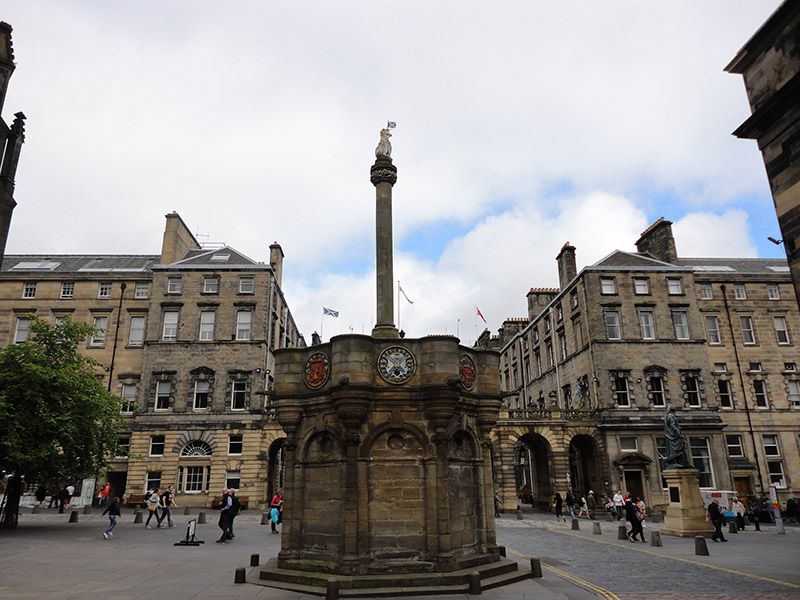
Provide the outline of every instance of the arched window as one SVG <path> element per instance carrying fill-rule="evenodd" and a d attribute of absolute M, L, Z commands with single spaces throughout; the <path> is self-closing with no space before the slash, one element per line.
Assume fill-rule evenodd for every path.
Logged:
<path fill-rule="evenodd" d="M 185 445 L 181 452 L 181 457 L 212 456 L 212 449 L 208 444 L 202 441 L 194 440 Z"/>

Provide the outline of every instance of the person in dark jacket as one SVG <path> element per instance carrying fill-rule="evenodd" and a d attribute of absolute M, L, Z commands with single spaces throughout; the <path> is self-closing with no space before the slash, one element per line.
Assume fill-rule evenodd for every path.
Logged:
<path fill-rule="evenodd" d="M 112 534 L 117 522 L 117 517 L 121 516 L 120 503 L 120 497 L 114 497 L 112 501 L 102 513 L 104 515 L 108 514 L 110 522 L 108 527 L 103 534 L 104 539 L 108 539 Z"/>
<path fill-rule="evenodd" d="M 217 543 L 223 543 L 231 539 L 229 530 L 230 518 L 230 511 L 233 503 L 227 487 L 222 487 L 222 499 L 219 507 L 220 515 L 218 525 L 222 532 L 220 539 L 217 540 Z"/>
<path fill-rule="evenodd" d="M 724 536 L 722 532 L 722 525 L 724 521 L 724 514 L 719 505 L 719 499 L 714 499 L 707 507 L 708 514 L 707 519 L 711 521 L 714 526 L 714 532 L 711 537 L 712 541 L 717 542 L 726 542 L 728 541 Z"/>
<path fill-rule="evenodd" d="M 557 521 L 559 523 L 562 519 L 562 511 L 563 501 L 562 497 L 559 492 L 556 492 L 553 503 L 555 510 Z M 566 519 L 563 520 L 566 522 Z"/>
<path fill-rule="evenodd" d="M 627 533 L 628 537 L 631 542 L 636 542 L 637 535 L 639 536 L 641 541 L 646 542 L 641 521 L 639 518 L 640 514 L 639 508 L 634 500 L 630 495 L 626 495 L 624 506 L 625 515 L 631 526 L 631 530 Z"/>

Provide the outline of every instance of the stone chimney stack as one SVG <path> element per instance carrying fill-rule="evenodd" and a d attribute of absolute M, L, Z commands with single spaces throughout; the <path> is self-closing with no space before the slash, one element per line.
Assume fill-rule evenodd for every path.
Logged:
<path fill-rule="evenodd" d="M 167 220 L 162 245 L 160 264 L 170 264 L 182 259 L 185 254 L 191 249 L 200 249 L 201 247 L 196 239 L 177 212 L 173 212 L 164 216 Z"/>
<path fill-rule="evenodd" d="M 282 248 L 276 240 L 270 247 L 270 265 L 278 285 L 278 286 L 282 286 L 282 271 L 284 255 Z"/>
<path fill-rule="evenodd" d="M 567 285 L 577 274 L 575 254 L 576 248 L 566 241 L 559 254 L 556 258 L 558 266 L 559 282 L 560 287 L 563 291 Z"/>
<path fill-rule="evenodd" d="M 648 253 L 655 258 L 667 263 L 676 264 L 678 257 L 674 239 L 671 228 L 672 222 L 664 220 L 662 216 L 643 232 L 636 243 L 637 251 L 641 254 Z"/>

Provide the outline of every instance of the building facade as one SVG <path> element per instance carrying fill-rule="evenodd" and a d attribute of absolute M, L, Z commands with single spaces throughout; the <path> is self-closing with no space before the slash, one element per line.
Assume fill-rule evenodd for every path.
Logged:
<path fill-rule="evenodd" d="M 658 511 L 668 503 L 660 458 L 664 453 L 663 419 L 669 404 L 678 406 L 692 461 L 699 471 L 701 488 L 735 490 L 744 496 L 761 495 L 773 483 L 784 500 L 797 492 L 789 473 L 800 472 L 800 411 L 793 332 L 800 331 L 800 317 L 786 261 L 770 259 L 695 259 L 678 257 L 669 221 L 659 220 L 640 236 L 636 253 L 617 251 L 576 273 L 575 248 L 566 243 L 558 257 L 560 289 L 533 288 L 528 295 L 528 318 L 507 320 L 496 339 L 484 336 L 485 343 L 501 346 L 501 383 L 508 399 L 495 432 L 495 477 L 505 508 L 514 507 L 521 499 L 548 508 L 556 491 L 612 493 L 619 488 L 643 497 L 648 505 Z"/>
<path fill-rule="evenodd" d="M 161 255 L 117 256 L 7 256 L 0 277 L 0 341 L 14 344 L 26 340 L 30 313 L 52 322 L 65 317 L 93 324 L 100 331 L 88 340 L 83 350 L 104 366 L 103 376 L 111 391 L 123 399 L 121 441 L 129 455 L 114 458 L 106 475 L 116 495 L 138 496 L 155 487 L 175 484 L 181 505 L 207 506 L 223 485 L 238 489 L 250 506 L 263 505 L 282 478 L 283 433 L 268 402 L 275 348 L 304 346 L 280 288 L 283 254 L 277 242 L 270 247 L 270 264 L 256 262 L 229 247 L 202 248 L 178 214 L 170 213 L 167 220 Z"/>

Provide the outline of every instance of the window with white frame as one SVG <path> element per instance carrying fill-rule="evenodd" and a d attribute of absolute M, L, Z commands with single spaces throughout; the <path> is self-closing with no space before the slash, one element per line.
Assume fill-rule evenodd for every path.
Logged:
<path fill-rule="evenodd" d="M 704 300 L 713 299 L 713 291 L 711 283 L 700 283 L 699 286 L 700 298 Z"/>
<path fill-rule="evenodd" d="M 243 452 L 243 434 L 230 434 L 228 442 L 228 455 L 241 455 Z"/>
<path fill-rule="evenodd" d="M 563 362 L 567 357 L 567 345 L 566 338 L 565 334 L 562 332 L 558 334 L 560 353 L 560 357 Z"/>
<path fill-rule="evenodd" d="M 601 290 L 601 294 L 608 295 L 616 294 L 615 278 L 611 277 L 600 277 Z"/>
<path fill-rule="evenodd" d="M 22 343 L 27 341 L 29 335 L 30 329 L 30 323 L 29 319 L 22 317 L 17 318 L 15 331 L 14 338 L 14 343 Z"/>
<path fill-rule="evenodd" d="M 93 325 L 95 328 L 95 332 L 91 335 L 90 346 L 95 347 L 103 347 L 105 342 L 106 333 L 108 326 L 108 316 L 95 316 L 93 319 Z"/>
<path fill-rule="evenodd" d="M 182 277 L 168 277 L 167 282 L 167 294 L 180 294 L 182 291 Z"/>
<path fill-rule="evenodd" d="M 217 294 L 219 290 L 219 278 L 215 276 L 204 277 L 203 284 L 203 293 L 208 294 Z"/>
<path fill-rule="evenodd" d="M 699 384 L 699 377 L 694 374 L 686 374 L 684 377 L 684 382 L 686 390 L 685 395 L 687 405 L 691 407 L 701 407 L 701 402 Z"/>
<path fill-rule="evenodd" d="M 718 317 L 713 315 L 705 315 L 705 321 L 707 333 L 708 343 L 712 345 L 721 345 L 721 338 Z"/>
<path fill-rule="evenodd" d="M 648 378 L 648 383 L 653 406 L 658 407 L 662 407 L 666 406 L 666 397 L 663 378 L 659 375 L 653 375 Z"/>
<path fill-rule="evenodd" d="M 756 339 L 752 317 L 748 316 L 740 316 L 739 319 L 743 342 L 745 344 L 751 345 L 756 343 Z"/>
<path fill-rule="evenodd" d="M 160 411 L 168 410 L 170 401 L 171 389 L 171 382 L 167 381 L 158 381 L 156 388 L 155 410 Z"/>
<path fill-rule="evenodd" d="M 209 341 L 214 339 L 214 335 L 215 311 L 202 311 L 200 314 L 200 324 L 199 339 Z"/>
<path fill-rule="evenodd" d="M 143 345 L 143 341 L 145 328 L 145 316 L 130 316 L 129 337 L 129 345 L 138 347 Z"/>
<path fill-rule="evenodd" d="M 213 453 L 211 446 L 206 442 L 199 440 L 192 440 L 185 445 L 181 451 L 180 456 L 183 457 L 211 456 Z"/>
<path fill-rule="evenodd" d="M 787 387 L 788 397 L 789 403 L 792 408 L 800 408 L 800 381 L 794 380 L 787 380 Z"/>
<path fill-rule="evenodd" d="M 619 311 L 604 311 L 604 317 L 607 339 L 612 340 L 616 340 L 621 339 L 621 332 L 619 315 Z"/>
<path fill-rule="evenodd" d="M 714 364 L 714 371 L 717 372 L 728 372 L 727 363 L 721 362 L 717 362 L 715 363 Z"/>
<path fill-rule="evenodd" d="M 241 486 L 241 474 L 240 470 L 226 470 L 226 487 L 230 489 L 238 490 Z"/>
<path fill-rule="evenodd" d="M 136 282 L 135 286 L 134 295 L 134 299 L 147 299 L 149 296 L 149 284 L 146 282 Z"/>
<path fill-rule="evenodd" d="M 769 407 L 768 403 L 768 399 L 766 386 L 766 382 L 763 380 L 756 379 L 752 381 L 753 385 L 755 402 L 756 407 L 765 409 Z"/>
<path fill-rule="evenodd" d="M 634 452 L 638 451 L 638 438 L 631 436 L 623 436 L 619 438 L 620 452 Z"/>
<path fill-rule="evenodd" d="M 759 362 L 750 362 L 748 366 L 748 371 L 751 372 L 761 372 L 762 370 L 762 364 Z"/>
<path fill-rule="evenodd" d="M 60 299 L 70 299 L 74 297 L 74 282 L 62 282 L 61 286 Z"/>
<path fill-rule="evenodd" d="M 739 300 L 744 300 L 747 298 L 746 289 L 745 285 L 740 283 L 736 283 L 733 290 L 734 292 L 734 299 Z"/>
<path fill-rule="evenodd" d="M 246 381 L 242 380 L 233 380 L 232 385 L 231 410 L 245 410 L 247 389 Z"/>
<path fill-rule="evenodd" d="M 241 310 L 237 312 L 236 325 L 236 340 L 250 340 L 251 334 L 251 328 L 252 312 L 248 310 Z"/>
<path fill-rule="evenodd" d="M 675 330 L 675 337 L 679 340 L 689 340 L 689 331 L 687 315 L 686 311 L 674 310 L 672 313 L 673 322 Z"/>
<path fill-rule="evenodd" d="M 786 345 L 790 344 L 790 340 L 789 335 L 787 321 L 785 316 L 773 316 L 773 321 L 777 342 L 780 345 Z"/>
<path fill-rule="evenodd" d="M 37 286 L 37 282 L 24 282 L 23 289 L 22 298 L 28 299 L 35 298 Z"/>
<path fill-rule="evenodd" d="M 767 295 L 769 300 L 780 300 L 781 296 L 780 291 L 778 284 L 767 284 Z"/>
<path fill-rule="evenodd" d="M 653 314 L 652 311 L 646 310 L 641 310 L 639 313 L 639 320 L 641 335 L 642 339 L 649 340 L 655 339 L 655 334 Z"/>
<path fill-rule="evenodd" d="M 548 340 L 545 345 L 545 348 L 548 368 L 553 367 L 555 363 L 555 359 L 552 344 Z"/>
<path fill-rule="evenodd" d="M 623 374 L 619 375 L 615 375 L 613 380 L 614 382 L 614 393 L 616 397 L 616 402 L 618 407 L 626 407 L 630 406 L 630 395 L 627 376 Z"/>
<path fill-rule="evenodd" d="M 115 458 L 125 458 L 129 456 L 130 452 L 130 437 L 121 437 L 117 439 L 119 448 L 115 453 Z"/>
<path fill-rule="evenodd" d="M 789 372 L 793 372 L 797 371 L 796 363 L 792 362 L 788 362 L 784 363 L 784 371 Z"/>
<path fill-rule="evenodd" d="M 542 372 L 542 367 L 541 354 L 538 348 L 534 352 L 534 362 L 536 377 L 541 376 Z"/>
<path fill-rule="evenodd" d="M 149 456 L 163 456 L 165 447 L 165 435 L 151 435 L 150 442 Z"/>
<path fill-rule="evenodd" d="M 195 465 L 193 466 L 179 466 L 178 473 L 178 491 L 186 493 L 200 493 L 208 490 L 208 480 L 210 472 L 210 466 L 205 466 Z"/>
<path fill-rule="evenodd" d="M 560 323 L 563 319 L 563 310 L 561 304 L 559 303 L 556 307 L 556 321 Z"/>
<path fill-rule="evenodd" d="M 98 286 L 98 299 L 106 299 L 111 298 L 112 286 L 112 282 L 100 282 Z"/>
<path fill-rule="evenodd" d="M 195 380 L 193 408 L 195 410 L 206 410 L 208 407 L 208 401 L 210 386 L 209 382 L 206 380 Z"/>
<path fill-rule="evenodd" d="M 699 479 L 699 487 L 704 488 L 713 488 L 714 484 L 709 439 L 706 437 L 690 437 L 690 449 L 693 465 L 700 472 Z"/>
<path fill-rule="evenodd" d="M 646 295 L 650 293 L 649 282 L 649 278 L 640 278 L 636 277 L 638 278 L 633 278 L 634 292 L 637 295 Z"/>
<path fill-rule="evenodd" d="M 768 471 L 769 471 L 770 483 L 778 488 L 786 488 L 785 477 L 781 457 L 778 434 L 763 434 L 762 438 L 764 453 L 767 459 Z"/>
<path fill-rule="evenodd" d="M 250 294 L 254 293 L 254 276 L 239 276 L 239 294 Z"/>
<path fill-rule="evenodd" d="M 125 414 L 131 414 L 134 412 L 136 396 L 136 386 L 133 384 L 123 384 L 121 396 L 123 400 L 121 407 L 121 412 Z"/>
<path fill-rule="evenodd" d="M 683 294 L 682 281 L 680 278 L 667 278 L 667 284 L 668 294 L 673 295 L 679 295 Z"/>
<path fill-rule="evenodd" d="M 168 310 L 164 312 L 163 320 L 162 341 L 175 341 L 177 338 L 179 312 L 176 310 Z"/>
<path fill-rule="evenodd" d="M 721 378 L 718 382 L 718 389 L 720 405 L 723 409 L 734 409 L 730 381 Z"/>
<path fill-rule="evenodd" d="M 745 457 L 741 434 L 725 434 L 728 456 L 732 458 L 743 458 Z"/>

